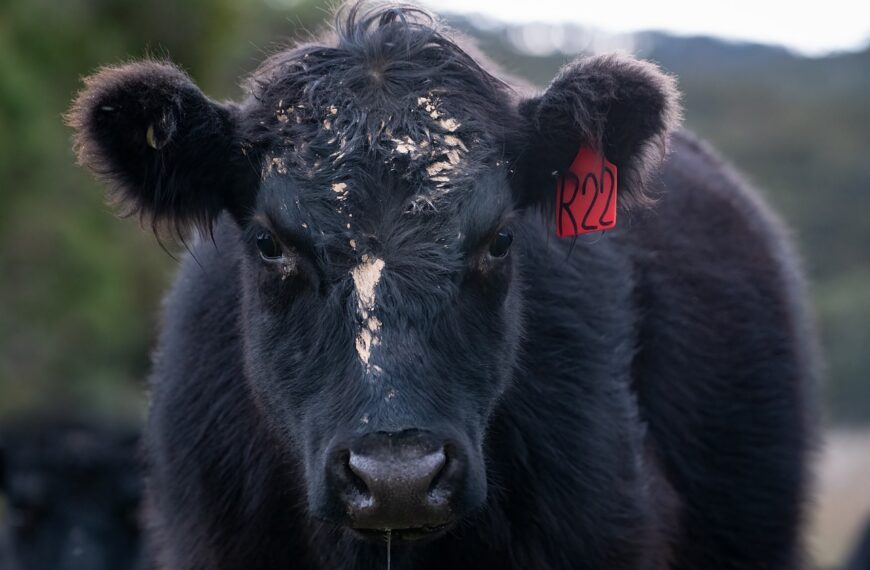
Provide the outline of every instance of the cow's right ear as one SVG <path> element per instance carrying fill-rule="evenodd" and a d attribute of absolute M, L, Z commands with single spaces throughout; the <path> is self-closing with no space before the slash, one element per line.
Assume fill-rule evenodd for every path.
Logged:
<path fill-rule="evenodd" d="M 138 215 L 155 230 L 168 226 L 183 235 L 191 228 L 209 229 L 219 213 L 225 209 L 238 216 L 244 214 L 253 197 L 256 169 L 251 167 L 238 134 L 239 111 L 235 105 L 218 103 L 207 98 L 186 74 L 173 65 L 163 62 L 143 61 L 116 67 L 105 67 L 89 77 L 66 117 L 67 123 L 75 130 L 75 147 L 79 163 L 92 171 L 109 186 L 109 195 L 125 215 Z"/>

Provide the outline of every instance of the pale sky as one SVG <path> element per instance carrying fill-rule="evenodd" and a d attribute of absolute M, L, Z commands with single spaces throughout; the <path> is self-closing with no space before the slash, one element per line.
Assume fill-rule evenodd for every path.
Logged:
<path fill-rule="evenodd" d="M 790 2 L 755 0 L 732 0 L 728 2 L 712 2 L 676 0 L 652 0 L 641 2 L 600 0 L 422 0 L 425 5 L 437 13 L 481 14 L 490 18 L 513 23 L 576 23 L 606 32 L 621 33 L 646 30 L 659 30 L 681 35 L 710 35 L 722 38 L 783 45 L 806 55 L 820 55 L 833 51 L 858 49 L 870 43 L 870 0 L 827 0 L 811 2 Z"/>

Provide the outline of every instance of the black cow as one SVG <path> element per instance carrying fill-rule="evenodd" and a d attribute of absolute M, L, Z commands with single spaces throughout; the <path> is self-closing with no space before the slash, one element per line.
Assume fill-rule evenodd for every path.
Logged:
<path fill-rule="evenodd" d="M 0 493 L 6 498 L 0 542 L 7 542 L 0 549 L 0 567 L 4 570 L 135 570 L 141 561 L 139 510 L 141 499 L 141 471 L 138 458 L 138 434 L 133 430 L 78 421 L 39 418 L 6 423 L 0 430 Z"/>
<path fill-rule="evenodd" d="M 147 61 L 103 69 L 88 79 L 70 114 L 79 160 L 107 183 L 122 209 L 158 229 L 196 235 L 165 307 L 165 324 L 155 356 L 151 413 L 146 435 L 150 466 L 147 495 L 157 564 L 164 569 L 383 568 L 389 555 L 393 568 L 792 569 L 801 567 L 801 523 L 806 487 L 806 448 L 812 425 L 813 360 L 797 264 L 778 223 L 759 199 L 702 143 L 676 128 L 680 114 L 675 82 L 653 65 L 617 55 L 580 59 L 565 67 L 541 95 L 521 96 L 461 49 L 433 19 L 413 7 L 355 5 L 338 13 L 334 35 L 275 54 L 253 74 L 243 103 L 211 101 L 171 63 Z M 604 234 L 564 239 L 555 237 L 614 225 L 611 200 L 619 200 L 617 228 Z"/>

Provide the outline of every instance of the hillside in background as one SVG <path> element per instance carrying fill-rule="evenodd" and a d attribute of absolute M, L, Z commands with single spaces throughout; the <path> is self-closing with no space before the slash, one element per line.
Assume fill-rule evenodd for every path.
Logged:
<path fill-rule="evenodd" d="M 479 46 L 509 73 L 524 77 L 539 86 L 546 86 L 559 68 L 575 56 L 570 53 L 535 54 L 544 33 L 561 38 L 561 48 L 586 47 L 586 53 L 618 46 L 657 63 L 678 77 L 684 96 L 686 126 L 711 141 L 768 198 L 793 231 L 807 268 L 826 363 L 824 388 L 830 418 L 837 423 L 870 420 L 870 210 L 870 49 L 820 58 L 800 57 L 780 47 L 722 41 L 706 37 L 676 37 L 650 31 L 627 38 L 608 38 L 576 26 L 559 27 L 532 25 L 533 36 L 527 26 L 477 26 L 474 20 L 453 17 L 452 24 L 477 40 Z"/>

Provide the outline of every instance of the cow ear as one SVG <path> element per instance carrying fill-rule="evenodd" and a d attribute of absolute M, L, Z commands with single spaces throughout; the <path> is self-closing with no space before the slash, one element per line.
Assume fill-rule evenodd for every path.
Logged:
<path fill-rule="evenodd" d="M 617 166 L 619 179 L 619 204 L 621 209 L 650 201 L 643 190 L 649 174 L 657 168 L 665 154 L 670 133 L 679 126 L 681 113 L 675 80 L 650 63 L 619 55 L 605 55 L 578 59 L 564 67 L 543 94 L 519 103 L 519 114 L 524 126 L 521 132 L 517 159 L 518 201 L 522 206 L 533 205 L 551 207 L 555 197 L 555 174 L 566 171 L 582 146 L 603 152 L 604 157 Z"/>
<path fill-rule="evenodd" d="M 94 172 L 109 188 L 109 197 L 125 215 L 138 215 L 156 230 L 167 225 L 183 236 L 192 227 L 208 229 L 223 209 L 241 216 L 251 197 L 251 169 L 238 134 L 239 110 L 235 105 L 217 103 L 207 98 L 185 73 L 167 62 L 143 61 L 117 67 L 104 68 L 88 78 L 66 117 L 67 122 L 74 130 L 74 143 L 79 163 Z"/>

